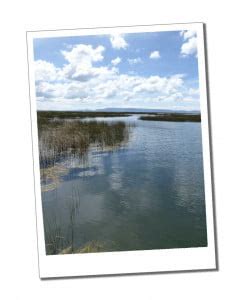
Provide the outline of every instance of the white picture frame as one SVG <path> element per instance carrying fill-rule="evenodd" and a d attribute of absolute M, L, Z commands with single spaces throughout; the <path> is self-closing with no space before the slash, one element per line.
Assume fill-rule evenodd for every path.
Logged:
<path fill-rule="evenodd" d="M 214 270 L 217 268 L 215 252 L 215 241 L 214 218 L 212 184 L 210 139 L 208 109 L 207 84 L 204 36 L 204 24 L 200 23 L 190 23 L 186 24 L 155 25 L 145 26 L 135 26 L 104 28 L 79 29 L 67 30 L 58 30 L 27 32 L 28 58 L 31 112 L 34 174 L 35 178 L 35 194 L 38 242 L 39 272 L 40 278 L 52 278 L 74 276 L 87 276 L 102 275 L 143 273 L 200 270 Z M 147 250 L 95 253 L 60 255 L 46 255 L 45 248 L 43 217 L 42 209 L 38 143 L 37 114 L 34 72 L 34 60 L 33 41 L 35 38 L 91 35 L 98 35 L 120 33 L 150 32 L 161 31 L 182 31 L 184 30 L 194 30 L 197 34 L 197 39 L 199 78 L 200 102 L 202 120 L 201 124 L 202 132 L 202 143 L 204 170 L 205 196 L 206 211 L 207 233 L 208 243 L 207 247 L 152 250 Z"/>

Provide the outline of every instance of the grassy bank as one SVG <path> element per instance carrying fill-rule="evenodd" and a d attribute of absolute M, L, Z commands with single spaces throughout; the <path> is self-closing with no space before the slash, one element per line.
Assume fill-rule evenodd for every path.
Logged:
<path fill-rule="evenodd" d="M 162 121 L 181 122 L 201 122 L 201 115 L 199 114 L 190 114 L 172 113 L 167 113 L 163 114 L 159 114 L 146 116 L 142 116 L 139 118 L 140 120 L 151 121 Z"/>

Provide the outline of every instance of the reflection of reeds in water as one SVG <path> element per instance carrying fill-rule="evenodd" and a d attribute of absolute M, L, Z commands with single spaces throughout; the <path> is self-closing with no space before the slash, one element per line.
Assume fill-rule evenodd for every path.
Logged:
<path fill-rule="evenodd" d="M 55 215 L 51 219 L 45 220 L 45 233 L 46 251 L 47 255 L 65 254 L 84 253 L 91 253 L 96 252 L 103 251 L 105 244 L 98 241 L 90 241 L 86 243 L 80 247 L 76 247 L 76 238 L 75 234 L 77 229 L 76 226 L 76 221 L 79 213 L 80 207 L 80 201 L 81 199 L 79 190 L 73 187 L 69 201 L 67 207 L 67 216 L 69 225 L 67 231 L 62 228 Z"/>
<path fill-rule="evenodd" d="M 46 250 L 47 254 L 60 254 L 64 249 L 68 249 L 68 253 L 74 253 L 75 247 L 74 249 L 75 241 L 75 234 L 76 218 L 79 212 L 80 202 L 80 194 L 79 190 L 73 187 L 71 193 L 69 201 L 67 205 L 67 217 L 69 225 L 68 231 L 64 230 L 61 226 L 59 221 L 57 220 L 61 220 L 54 215 L 51 219 L 45 220 L 45 227 L 44 225 L 45 230 Z"/>
<path fill-rule="evenodd" d="M 76 218 L 78 214 L 80 205 L 80 195 L 79 190 L 72 188 L 72 191 L 71 200 L 68 204 L 68 208 L 70 223 L 70 241 L 71 253 L 74 253 L 74 237 L 75 239 L 74 233 L 76 221 Z"/>
<path fill-rule="evenodd" d="M 64 238 L 61 226 L 60 225 L 57 221 L 56 217 L 55 216 L 50 219 L 52 220 L 45 220 L 45 236 L 46 250 L 47 254 L 58 254 L 64 247 Z"/>
<path fill-rule="evenodd" d="M 39 154 L 41 173 L 41 186 L 42 192 L 50 190 L 56 190 L 60 182 L 60 176 L 68 175 L 68 168 L 71 168 L 72 163 L 77 159 L 83 162 L 88 159 L 88 149 L 106 150 L 111 151 L 119 147 L 127 142 L 129 137 L 129 127 L 123 122 L 115 122 L 111 123 L 92 121 L 82 122 L 79 120 L 68 120 L 64 119 L 56 120 L 52 118 L 46 119 L 38 119 L 39 141 Z M 80 206 L 80 191 L 73 186 L 68 200 L 66 220 L 68 224 L 66 227 L 62 227 L 56 216 L 44 220 L 46 248 L 46 254 L 55 254 L 97 252 L 103 247 L 98 241 L 90 241 L 81 248 L 77 248 L 78 242 L 76 240 L 77 230 L 79 230 L 76 225 Z M 67 166 L 64 162 L 68 162 Z"/>
<path fill-rule="evenodd" d="M 42 191 L 53 189 L 59 182 L 59 176 L 69 172 L 65 165 L 65 167 L 59 165 L 60 161 L 67 160 L 70 162 L 77 159 L 83 162 L 87 159 L 87 154 L 90 147 L 95 147 L 103 149 L 113 149 L 119 147 L 127 141 L 129 137 L 129 127 L 123 122 L 118 122 L 112 123 L 92 121 L 84 122 L 78 120 L 60 119 L 62 120 L 48 119 L 38 119 L 39 139 L 39 154 L 41 174 Z"/>

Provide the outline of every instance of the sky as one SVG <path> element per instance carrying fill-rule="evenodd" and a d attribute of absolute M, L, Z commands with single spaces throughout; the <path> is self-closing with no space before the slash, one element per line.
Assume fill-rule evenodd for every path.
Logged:
<path fill-rule="evenodd" d="M 69 37 L 35 38 L 34 43 L 35 85 L 38 110 L 92 110 L 108 108 L 164 109 L 181 110 L 200 110 L 199 99 L 198 65 L 197 50 L 197 37 L 194 31 L 167 31 L 165 32 L 154 32 L 130 33 L 110 35 L 96 35 Z"/>

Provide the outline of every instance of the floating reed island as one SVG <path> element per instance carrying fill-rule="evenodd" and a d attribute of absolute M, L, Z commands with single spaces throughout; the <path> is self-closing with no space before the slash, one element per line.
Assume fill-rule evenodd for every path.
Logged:
<path fill-rule="evenodd" d="M 163 121 L 180 122 L 201 122 L 201 115 L 199 114 L 193 114 L 175 113 L 163 113 L 165 114 L 160 114 L 150 115 L 140 116 L 139 120 L 152 121 Z"/>

